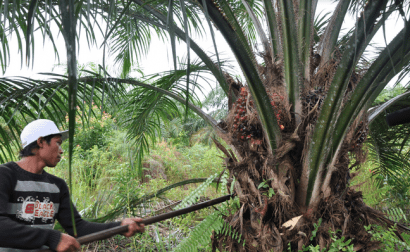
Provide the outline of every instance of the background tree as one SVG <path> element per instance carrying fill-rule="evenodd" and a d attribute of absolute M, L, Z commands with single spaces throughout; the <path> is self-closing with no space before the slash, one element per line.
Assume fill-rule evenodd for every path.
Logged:
<path fill-rule="evenodd" d="M 361 193 L 349 187 L 351 163 L 358 164 L 364 161 L 365 156 L 361 148 L 368 131 L 368 108 L 391 79 L 408 66 L 410 46 L 406 44 L 410 34 L 404 27 L 368 65 L 362 64 L 363 54 L 376 32 L 384 26 L 386 19 L 394 12 L 400 13 L 406 28 L 409 24 L 404 9 L 409 4 L 405 1 L 368 1 L 340 0 L 322 35 L 320 29 L 323 25 L 313 25 L 318 1 L 250 1 L 202 0 L 197 2 L 149 1 L 132 0 L 127 2 L 105 1 L 62 1 L 58 4 L 34 1 L 24 3 L 1 3 L 7 19 L 2 28 L 20 37 L 25 34 L 27 59 L 33 56 L 30 47 L 33 43 L 33 20 L 38 21 L 43 33 L 53 39 L 47 20 L 55 22 L 64 35 L 68 57 L 68 80 L 51 81 L 50 93 L 58 87 L 68 87 L 66 98 L 70 133 L 74 134 L 77 97 L 99 84 L 103 95 L 106 88 L 124 85 L 135 88 L 129 93 L 132 97 L 127 104 L 127 116 L 124 123 L 140 148 L 138 159 L 142 159 L 143 151 L 148 149 L 148 138 L 155 139 L 161 120 L 165 120 L 168 112 L 176 111 L 175 102 L 180 102 L 203 118 L 230 147 L 231 151 L 218 144 L 226 155 L 225 163 L 233 182 L 233 188 L 240 201 L 239 210 L 225 217 L 225 221 L 244 237 L 245 245 L 227 235 L 215 235 L 214 240 L 221 250 L 225 249 L 255 251 L 262 250 L 282 251 L 289 242 L 292 249 L 302 249 L 302 244 L 313 243 L 325 248 L 331 241 L 327 230 L 342 230 L 342 235 L 353 241 L 356 249 L 369 250 L 377 246 L 363 227 L 371 222 L 384 222 L 392 224 L 379 213 L 363 204 Z M 122 77 L 126 76 L 139 51 L 146 48 L 152 29 L 162 36 L 167 32 L 173 48 L 174 70 L 166 77 L 160 76 L 149 84 L 126 78 L 112 78 L 106 73 L 77 78 L 76 55 L 76 40 L 82 27 L 90 40 L 94 39 L 93 21 L 101 17 L 105 22 L 103 47 L 109 46 L 122 66 Z M 195 43 L 189 35 L 194 31 L 203 31 L 199 17 L 200 13 L 219 30 L 234 53 L 246 81 L 235 80 L 217 56 L 215 61 Z M 206 72 L 211 73 L 228 97 L 228 116 L 220 123 L 193 104 L 198 84 L 194 74 L 201 77 Z M 29 110 L 37 107 L 38 101 L 30 105 L 23 102 L 33 91 L 25 85 L 33 80 L 25 80 L 15 91 L 2 84 L 4 95 L 2 106 L 10 109 L 17 100 L 9 97 L 19 93 L 19 104 L 25 104 L 28 110 L 18 113 L 37 117 Z M 185 68 L 176 68 L 175 37 L 184 40 L 188 48 Z M 354 29 L 340 40 L 341 26 L 349 9 L 358 14 Z M 20 129 L 13 124 L 13 116 L 7 115 L 7 124 L 14 140 Z M 294 216 L 302 216 L 292 231 L 281 226 Z M 7 37 L 3 36 L 3 62 L 7 61 Z M 322 222 L 313 238 L 310 232 L 320 217 Z M 190 56 L 191 49 L 202 62 L 193 63 Z M 50 94 L 50 107 L 58 95 Z M 260 42 L 260 47 L 250 46 L 256 41 Z M 82 92 L 78 93 L 81 86 L 88 87 Z M 69 138 L 71 155 L 73 140 Z M 10 149 L 6 147 L 2 153 L 7 154 Z M 4 134 L 3 142 L 11 137 Z M 102 26 L 94 25 L 103 31 Z"/>

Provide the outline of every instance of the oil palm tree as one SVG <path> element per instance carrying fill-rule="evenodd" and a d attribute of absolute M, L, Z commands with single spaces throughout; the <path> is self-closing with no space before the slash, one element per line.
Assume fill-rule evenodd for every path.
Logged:
<path fill-rule="evenodd" d="M 240 201 L 239 209 L 224 218 L 245 240 L 245 245 L 226 235 L 221 234 L 212 237 L 221 250 L 242 251 L 282 251 L 289 245 L 293 250 L 301 249 L 304 244 L 312 243 L 324 248 L 331 242 L 328 230 L 342 230 L 342 235 L 353 240 L 356 250 L 368 251 L 377 246 L 363 227 L 374 222 L 393 224 L 380 213 L 364 205 L 360 192 L 349 187 L 351 162 L 360 163 L 364 161 L 362 142 L 366 138 L 369 116 L 366 111 L 378 95 L 392 78 L 408 66 L 410 46 L 406 42 L 410 36 L 406 14 L 407 0 L 374 1 L 340 0 L 321 35 L 314 23 L 318 1 L 245 1 L 221 0 L 177 1 L 74 1 L 46 2 L 34 1 L 16 4 L 6 1 L 2 3 L 5 19 L 3 31 L 26 37 L 26 54 L 32 58 L 33 20 L 38 20 L 44 36 L 54 37 L 47 23 L 55 22 L 64 35 L 68 58 L 67 98 L 70 132 L 74 129 L 77 96 L 82 94 L 80 86 L 98 81 L 104 86 L 128 85 L 134 87 L 124 122 L 143 149 L 148 147 L 148 136 L 154 137 L 161 116 L 175 109 L 174 102 L 180 102 L 203 118 L 233 151 L 229 151 L 219 145 L 226 155 L 225 163 L 233 182 L 233 188 Z M 166 79 L 160 77 L 149 84 L 126 78 L 113 78 L 107 75 L 76 78 L 76 37 L 83 27 L 90 40 L 94 40 L 94 30 L 100 30 L 106 35 L 102 47 L 109 47 L 122 67 L 123 77 L 127 75 L 140 50 L 146 49 L 152 30 L 163 36 L 168 33 L 176 63 L 175 42 L 177 37 L 187 44 L 187 63 L 182 71 L 174 63 L 174 71 Z M 242 83 L 233 77 L 220 59 L 204 52 L 188 35 L 195 31 L 204 32 L 199 15 L 210 24 L 210 32 L 216 27 L 232 50 L 245 78 Z M 224 91 L 229 100 L 227 117 L 220 123 L 192 103 L 198 83 L 193 75 L 209 72 Z M 393 13 L 399 13 L 404 21 L 404 27 L 370 63 L 363 64 L 363 54 L 376 32 L 385 28 L 385 21 Z M 355 27 L 346 36 L 341 36 L 341 27 L 349 9 L 358 14 Z M 2 61 L 7 62 L 8 57 L 7 36 L 2 36 Z M 284 223 L 299 215 L 299 220 L 293 229 L 283 228 Z M 323 221 L 314 238 L 310 232 L 320 217 Z M 191 63 L 191 49 L 201 60 L 200 64 Z M 12 117 L 8 122 L 12 135 L 19 131 L 12 123 Z M 99 17 L 105 21 L 105 26 L 92 25 Z M 2 106 L 8 106 L 14 99 L 8 99 Z M 11 96 L 15 91 L 2 87 Z M 257 40 L 261 47 L 251 47 Z"/>

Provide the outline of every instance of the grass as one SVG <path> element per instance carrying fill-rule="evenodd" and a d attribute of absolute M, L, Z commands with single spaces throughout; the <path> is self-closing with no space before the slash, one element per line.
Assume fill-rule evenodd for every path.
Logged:
<path fill-rule="evenodd" d="M 177 148 L 164 141 L 160 141 L 157 145 L 152 147 L 150 154 L 144 158 L 144 166 L 155 166 L 159 173 L 152 173 L 152 167 L 146 167 L 144 182 L 138 178 L 131 154 L 132 145 L 128 144 L 125 132 L 112 129 L 106 134 L 105 145 L 95 145 L 88 149 L 83 149 L 82 144 L 75 145 L 72 162 L 72 200 L 84 218 L 99 218 L 121 204 L 127 209 L 118 219 L 131 216 L 146 216 L 155 211 L 185 198 L 199 184 L 191 184 L 169 190 L 160 198 L 156 198 L 136 206 L 131 204 L 132 199 L 140 198 L 144 195 L 148 195 L 177 182 L 193 178 L 206 178 L 223 170 L 221 152 L 215 148 L 198 144 L 191 147 Z M 139 234 L 132 238 L 118 236 L 87 246 L 83 246 L 83 251 L 118 251 L 130 249 L 134 251 L 168 251 L 190 233 L 192 227 L 215 210 L 211 208 L 199 211 L 149 226 L 144 234 Z M 59 165 L 55 168 L 47 168 L 47 171 L 68 181 L 68 142 L 62 144 L 65 152 Z M 215 192 L 215 186 L 210 186 L 201 196 L 203 200 L 223 195 L 219 192 Z M 74 142 L 82 142 L 77 138 Z M 80 136 L 84 136 L 80 129 Z"/>
<path fill-rule="evenodd" d="M 386 186 L 379 188 L 376 184 L 376 179 L 372 171 L 373 165 L 372 163 L 366 163 L 352 171 L 358 175 L 352 179 L 351 186 L 358 185 L 360 186 L 356 190 L 362 191 L 363 195 L 363 199 L 365 203 L 369 206 L 373 208 L 380 209 L 384 200 L 386 199 L 388 191 L 389 191 L 390 187 L 386 185 Z"/>

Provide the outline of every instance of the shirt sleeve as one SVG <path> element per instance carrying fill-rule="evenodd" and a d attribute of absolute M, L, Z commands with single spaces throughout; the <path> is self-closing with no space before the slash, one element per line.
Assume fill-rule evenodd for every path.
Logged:
<path fill-rule="evenodd" d="M 55 230 L 34 228 L 17 222 L 11 219 L 8 214 L 8 210 L 9 200 L 13 192 L 16 181 L 13 170 L 4 166 L 0 166 L 0 239 L 0 247 L 6 247 L 20 249 L 36 249 L 45 245 L 52 249 L 56 248 L 59 242 L 61 235 L 61 233 Z"/>
<path fill-rule="evenodd" d="M 70 206 L 70 200 L 68 188 L 64 181 L 61 186 L 61 192 L 60 205 L 59 210 L 57 214 L 57 219 L 62 226 L 68 234 L 72 236 L 74 235 Z M 101 223 L 95 223 L 86 221 L 82 219 L 75 206 L 73 206 L 75 223 L 78 237 L 101 231 L 121 225 L 121 222 Z"/>

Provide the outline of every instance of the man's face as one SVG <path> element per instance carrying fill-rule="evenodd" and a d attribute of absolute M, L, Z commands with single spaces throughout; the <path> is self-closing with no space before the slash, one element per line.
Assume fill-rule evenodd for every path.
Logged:
<path fill-rule="evenodd" d="M 62 141 L 61 136 L 57 135 L 58 136 L 53 137 L 50 142 L 49 144 L 43 139 L 42 143 L 40 147 L 39 152 L 40 156 L 48 167 L 55 167 L 61 159 L 61 155 L 63 154 L 63 151 L 61 147 Z"/>

